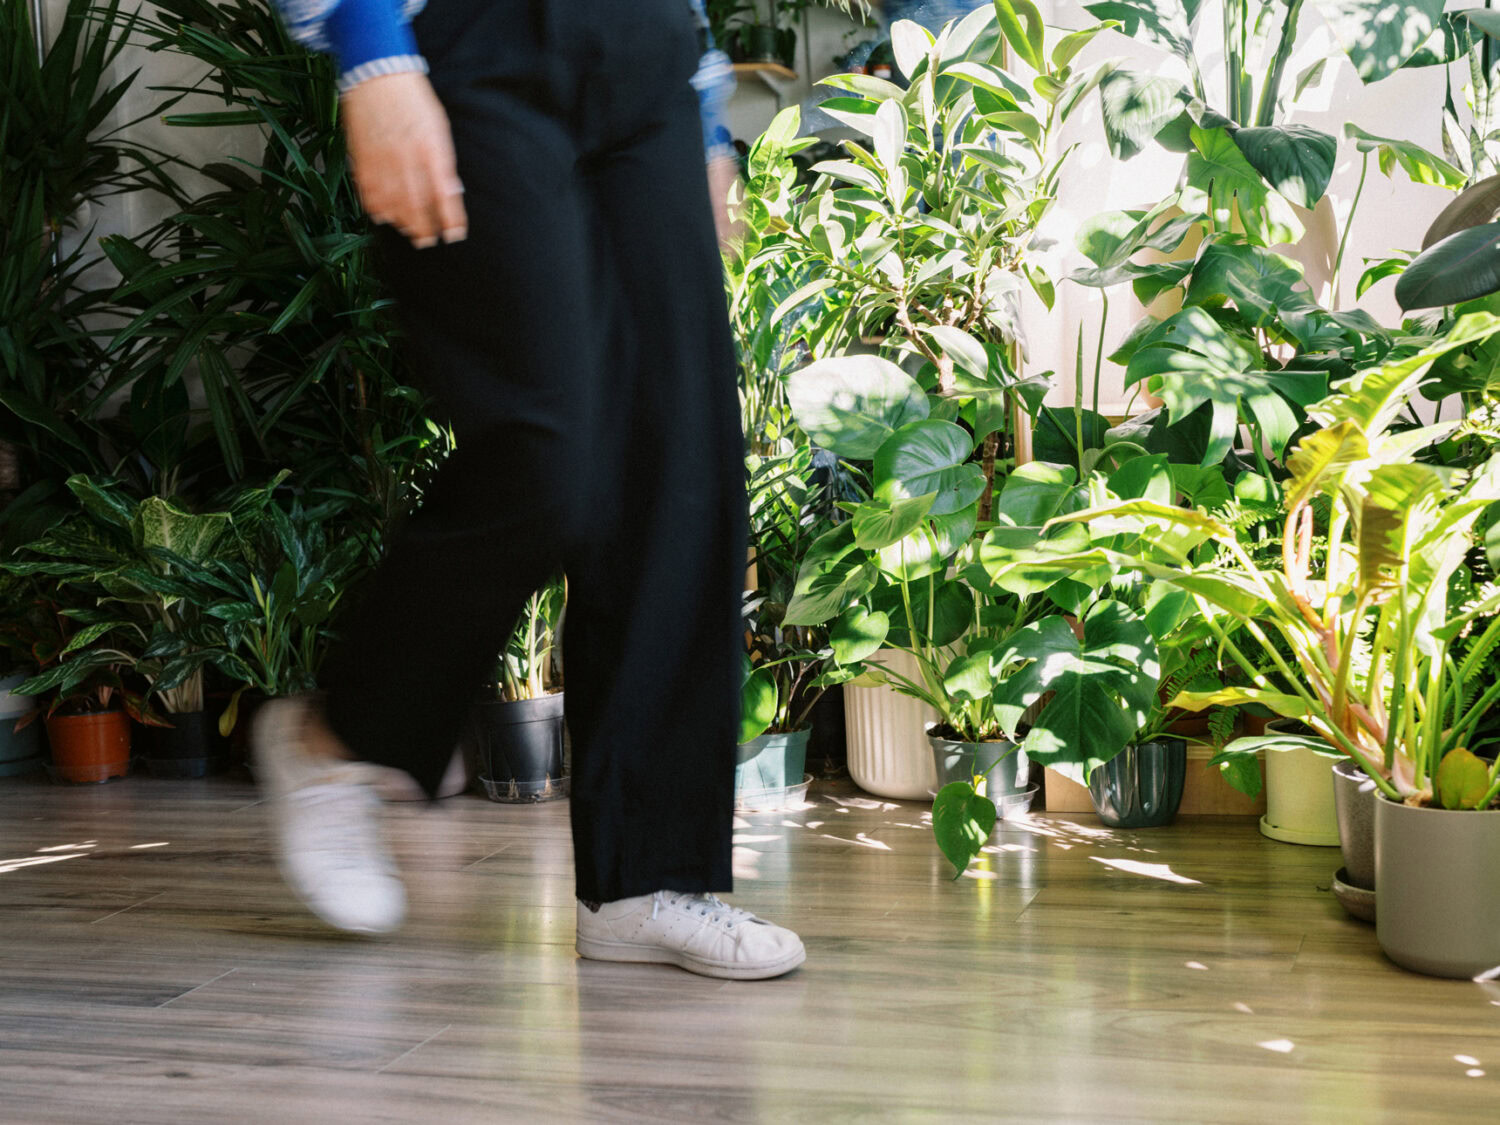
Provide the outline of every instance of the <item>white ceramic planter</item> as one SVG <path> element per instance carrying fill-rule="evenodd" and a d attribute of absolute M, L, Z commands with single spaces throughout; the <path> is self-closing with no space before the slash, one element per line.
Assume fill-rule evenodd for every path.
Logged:
<path fill-rule="evenodd" d="M 1265 836 L 1279 841 L 1304 845 L 1338 847 L 1340 842 L 1333 776 L 1334 759 L 1309 749 L 1294 747 L 1285 749 L 1267 748 L 1264 758 L 1264 769 L 1267 811 L 1260 821 L 1260 830 Z"/>
<path fill-rule="evenodd" d="M 844 690 L 848 768 L 855 783 L 874 795 L 897 799 L 929 799 L 936 787 L 937 777 L 932 749 L 925 733 L 926 725 L 940 720 L 936 710 L 885 685 L 870 687 L 847 685 Z M 883 651 L 871 660 L 915 680 L 920 674 L 915 660 L 905 652 Z"/>

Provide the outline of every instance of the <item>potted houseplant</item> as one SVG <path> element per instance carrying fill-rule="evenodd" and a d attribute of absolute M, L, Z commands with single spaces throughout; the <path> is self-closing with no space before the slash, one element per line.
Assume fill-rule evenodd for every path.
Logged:
<path fill-rule="evenodd" d="M 736 777 L 736 800 L 747 807 L 779 807 L 802 794 L 813 713 L 829 688 L 851 681 L 860 671 L 859 662 L 879 648 L 879 641 L 849 630 L 832 637 L 823 626 L 787 624 L 786 611 L 793 598 L 799 568 L 815 540 L 836 523 L 827 473 L 816 470 L 814 452 L 805 444 L 778 454 L 751 453 L 746 458 L 751 546 L 750 571 L 755 588 L 746 591 L 744 605 L 746 645 Z"/>
<path fill-rule="evenodd" d="M 24 730 L 40 717 L 45 725 L 56 780 L 71 783 L 98 783 L 127 775 L 131 762 L 131 718 L 144 719 L 142 698 L 126 684 L 141 638 L 128 622 L 116 620 L 87 605 L 63 601 L 60 592 L 39 597 L 37 618 L 28 625 L 30 648 L 37 661 L 37 672 L 15 687 L 15 694 L 41 697 L 42 705 L 14 723 L 18 730 Z"/>
<path fill-rule="evenodd" d="M 246 492 L 232 510 L 193 514 L 160 497 L 132 500 L 116 486 L 80 475 L 69 478 L 68 485 L 79 507 L 73 516 L 25 548 L 36 560 L 13 564 L 17 573 L 43 576 L 60 586 L 79 590 L 105 618 L 92 623 L 96 630 L 112 619 L 117 629 L 135 635 L 133 669 L 149 685 L 140 715 L 147 729 L 147 766 L 154 775 L 167 777 L 200 777 L 221 762 L 222 748 L 213 717 L 205 711 L 203 678 L 206 667 L 235 668 L 221 620 L 204 611 L 213 600 L 204 594 L 208 563 L 244 559 L 243 534 L 252 533 L 268 502 L 270 488 Z"/>
<path fill-rule="evenodd" d="M 566 598 L 565 582 L 559 577 L 531 595 L 498 661 L 493 684 L 473 708 L 470 738 L 480 769 L 480 780 L 491 800 L 513 803 L 531 803 L 566 797 L 568 790 L 566 751 L 565 702 L 560 673 L 554 659 Z"/>
<path fill-rule="evenodd" d="M 1206 512 L 1177 509 L 1149 500 L 1119 501 L 1063 517 L 1071 521 L 1115 521 L 1177 557 L 1174 567 L 1122 553 L 1118 559 L 1176 584 L 1188 593 L 1248 683 L 1206 695 L 1184 692 L 1173 704 L 1190 709 L 1221 701 L 1255 702 L 1311 728 L 1318 738 L 1358 764 L 1376 787 L 1374 828 L 1378 939 L 1386 954 L 1401 965 L 1440 976 L 1471 976 L 1500 966 L 1500 901 L 1492 876 L 1500 862 L 1500 769 L 1475 755 L 1467 744 L 1500 695 L 1500 684 L 1474 682 L 1487 649 L 1500 641 L 1496 593 L 1464 600 L 1453 595 L 1468 588 L 1459 576 L 1481 515 L 1500 498 L 1500 456 L 1492 455 L 1469 473 L 1414 461 L 1411 455 L 1454 431 L 1461 419 L 1404 429 L 1396 424 L 1435 358 L 1500 334 L 1500 318 L 1478 314 L 1462 318 L 1442 340 L 1357 374 L 1309 413 L 1322 428 L 1302 440 L 1289 460 L 1281 566 L 1272 570 L 1250 557 L 1230 527 Z M 1232 743 L 1227 752 L 1249 755 L 1264 746 L 1308 741 L 1307 736 L 1272 733 Z M 1454 641 L 1479 620 L 1489 621 L 1479 642 L 1455 659 Z M 1215 547 L 1210 561 L 1196 561 L 1182 543 Z M 1111 552 L 1095 550 L 1071 562 L 1112 562 Z M 1327 506 L 1327 525 L 1320 528 L 1313 502 Z"/>

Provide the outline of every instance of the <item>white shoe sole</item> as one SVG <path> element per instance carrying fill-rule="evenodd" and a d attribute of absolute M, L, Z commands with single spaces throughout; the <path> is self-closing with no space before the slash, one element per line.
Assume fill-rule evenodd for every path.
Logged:
<path fill-rule="evenodd" d="M 773 978 L 787 973 L 803 964 L 807 958 L 805 948 L 801 947 L 777 961 L 750 964 L 714 961 L 697 957 L 689 953 L 655 946 L 605 939 L 587 938 L 580 935 L 576 940 L 576 951 L 582 957 L 599 961 L 670 964 L 700 975 L 722 979 L 753 980 Z"/>

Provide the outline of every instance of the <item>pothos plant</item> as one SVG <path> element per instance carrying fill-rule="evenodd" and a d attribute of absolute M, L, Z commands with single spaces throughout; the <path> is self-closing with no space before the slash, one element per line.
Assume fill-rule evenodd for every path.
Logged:
<path fill-rule="evenodd" d="M 1113 502 L 1063 517 L 1066 521 L 1112 524 L 1173 558 L 1168 566 L 1135 552 L 1097 548 L 1053 565 L 1133 565 L 1187 592 L 1224 651 L 1248 682 L 1209 693 L 1182 692 L 1171 703 L 1190 710 L 1224 702 L 1255 703 L 1313 728 L 1317 738 L 1278 734 L 1238 741 L 1227 747 L 1227 764 L 1284 743 L 1326 745 L 1356 761 L 1387 798 L 1412 804 L 1471 809 L 1491 808 L 1500 794 L 1500 766 L 1488 765 L 1469 748 L 1481 723 L 1500 698 L 1500 684 L 1477 682 L 1476 673 L 1500 639 L 1500 591 L 1455 599 L 1456 576 L 1464 564 L 1482 514 L 1500 499 L 1500 455 L 1467 472 L 1415 461 L 1412 454 L 1455 429 L 1457 419 L 1405 431 L 1392 427 L 1435 358 L 1500 334 L 1500 318 L 1478 314 L 1462 319 L 1442 341 L 1413 355 L 1363 371 L 1310 411 L 1322 428 L 1302 440 L 1289 459 L 1281 566 L 1268 568 L 1250 555 L 1229 527 L 1211 515 L 1140 499 Z M 1478 640 L 1455 647 L 1476 622 L 1487 621 Z M 1319 527 L 1314 505 L 1327 503 L 1327 527 Z M 1193 553 L 1212 545 L 1207 562 Z"/>

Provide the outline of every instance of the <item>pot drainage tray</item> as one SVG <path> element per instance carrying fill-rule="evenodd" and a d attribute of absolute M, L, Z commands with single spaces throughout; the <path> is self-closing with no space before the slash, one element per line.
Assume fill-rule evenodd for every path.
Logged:
<path fill-rule="evenodd" d="M 803 774 L 803 782 L 788 787 L 739 791 L 735 793 L 734 810 L 740 812 L 776 811 L 800 807 L 806 803 L 807 794 L 812 781 L 812 774 Z"/>
<path fill-rule="evenodd" d="M 512 779 L 500 781 L 481 775 L 479 779 L 489 799 L 502 803 L 539 803 L 568 797 L 569 792 L 569 777 L 548 778 L 535 782 L 520 782 Z"/>

